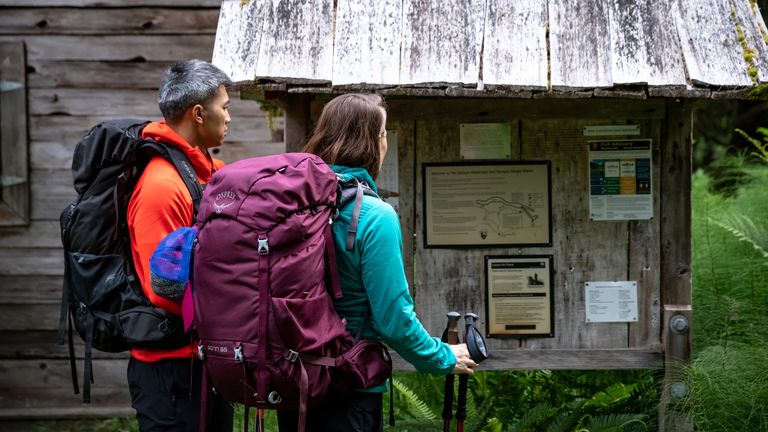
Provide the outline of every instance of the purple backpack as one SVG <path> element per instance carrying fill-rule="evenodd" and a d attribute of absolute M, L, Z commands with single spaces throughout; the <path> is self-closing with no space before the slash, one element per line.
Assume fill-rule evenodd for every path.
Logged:
<path fill-rule="evenodd" d="M 193 326 L 199 337 L 199 355 L 204 364 L 204 390 L 209 384 L 226 400 L 243 404 L 246 409 L 246 430 L 249 407 L 299 411 L 299 429 L 304 429 L 306 409 L 322 402 L 327 395 L 382 384 L 391 374 L 391 358 L 382 342 L 356 339 L 346 331 L 344 321 L 336 314 L 331 296 L 340 297 L 331 224 L 341 200 L 337 201 L 342 189 L 335 173 L 317 156 L 303 153 L 288 153 L 239 161 L 216 172 L 207 186 L 199 209 L 192 275 Z M 357 203 L 349 236 L 354 237 L 364 185 L 355 182 L 350 194 Z"/>

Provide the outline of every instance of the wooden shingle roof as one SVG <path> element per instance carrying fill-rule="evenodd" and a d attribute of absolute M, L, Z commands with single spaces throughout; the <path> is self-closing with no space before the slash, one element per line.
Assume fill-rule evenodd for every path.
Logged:
<path fill-rule="evenodd" d="M 327 92 L 374 88 L 386 93 L 474 96 L 623 96 L 746 97 L 749 91 L 768 81 L 768 31 L 755 2 L 745 0 L 335 0 L 223 0 L 212 61 L 230 75 L 240 87 L 263 87 L 294 92 Z"/>

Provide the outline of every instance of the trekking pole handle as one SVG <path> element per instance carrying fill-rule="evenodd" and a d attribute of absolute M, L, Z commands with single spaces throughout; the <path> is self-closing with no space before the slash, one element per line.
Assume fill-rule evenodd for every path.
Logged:
<path fill-rule="evenodd" d="M 450 345 L 455 345 L 459 343 L 458 328 L 458 321 L 461 316 L 458 312 L 452 311 L 447 313 L 448 322 L 445 330 L 442 337 L 442 341 Z"/>
<path fill-rule="evenodd" d="M 478 318 L 478 314 L 470 313 L 465 314 L 466 327 L 465 332 L 465 340 L 470 357 L 478 364 L 488 358 L 488 353 L 484 338 L 482 336 L 475 326 L 475 322 Z"/>

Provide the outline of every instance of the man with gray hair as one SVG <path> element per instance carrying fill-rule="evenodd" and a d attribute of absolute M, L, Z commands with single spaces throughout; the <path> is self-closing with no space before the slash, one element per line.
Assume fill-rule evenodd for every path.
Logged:
<path fill-rule="evenodd" d="M 158 103 L 165 121 L 151 122 L 142 130 L 142 137 L 174 146 L 185 154 L 200 184 L 207 183 L 215 171 L 223 166 L 223 162 L 212 158 L 207 149 L 222 145 L 230 124 L 228 87 L 232 84 L 229 77 L 216 66 L 202 60 L 187 60 L 175 64 L 166 71 L 158 95 Z M 132 347 L 127 374 L 132 401 L 141 431 L 199 431 L 202 366 L 197 357 L 197 347 L 194 341 L 190 340 L 172 348 Z M 180 227 L 193 225 L 195 214 L 192 196 L 173 164 L 164 158 L 157 156 L 150 160 L 135 187 L 129 203 L 127 219 L 134 265 L 144 293 L 152 304 L 181 316 L 181 306 L 154 293 L 151 286 L 149 261 L 158 243 L 167 235 Z M 232 431 L 232 406 L 210 393 L 205 431 Z"/>

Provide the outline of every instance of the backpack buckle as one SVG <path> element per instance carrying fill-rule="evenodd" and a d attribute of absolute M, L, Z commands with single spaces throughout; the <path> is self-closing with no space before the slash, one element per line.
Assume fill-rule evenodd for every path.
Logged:
<path fill-rule="evenodd" d="M 234 348 L 234 357 L 236 362 L 241 363 L 243 362 L 243 358 L 242 347 L 240 346 L 238 346 Z"/>
<path fill-rule="evenodd" d="M 205 355 L 203 349 L 203 345 L 201 344 L 199 345 L 198 346 L 198 358 L 202 361 L 206 360 L 205 359 Z"/>
<path fill-rule="evenodd" d="M 298 359 L 299 355 L 299 353 L 293 350 L 290 350 L 285 354 L 285 358 L 289 361 L 293 363 Z"/>
<path fill-rule="evenodd" d="M 258 241 L 257 252 L 258 250 L 259 255 L 263 256 L 269 254 L 269 247 L 268 238 L 265 237 L 264 239 L 259 238 Z"/>

